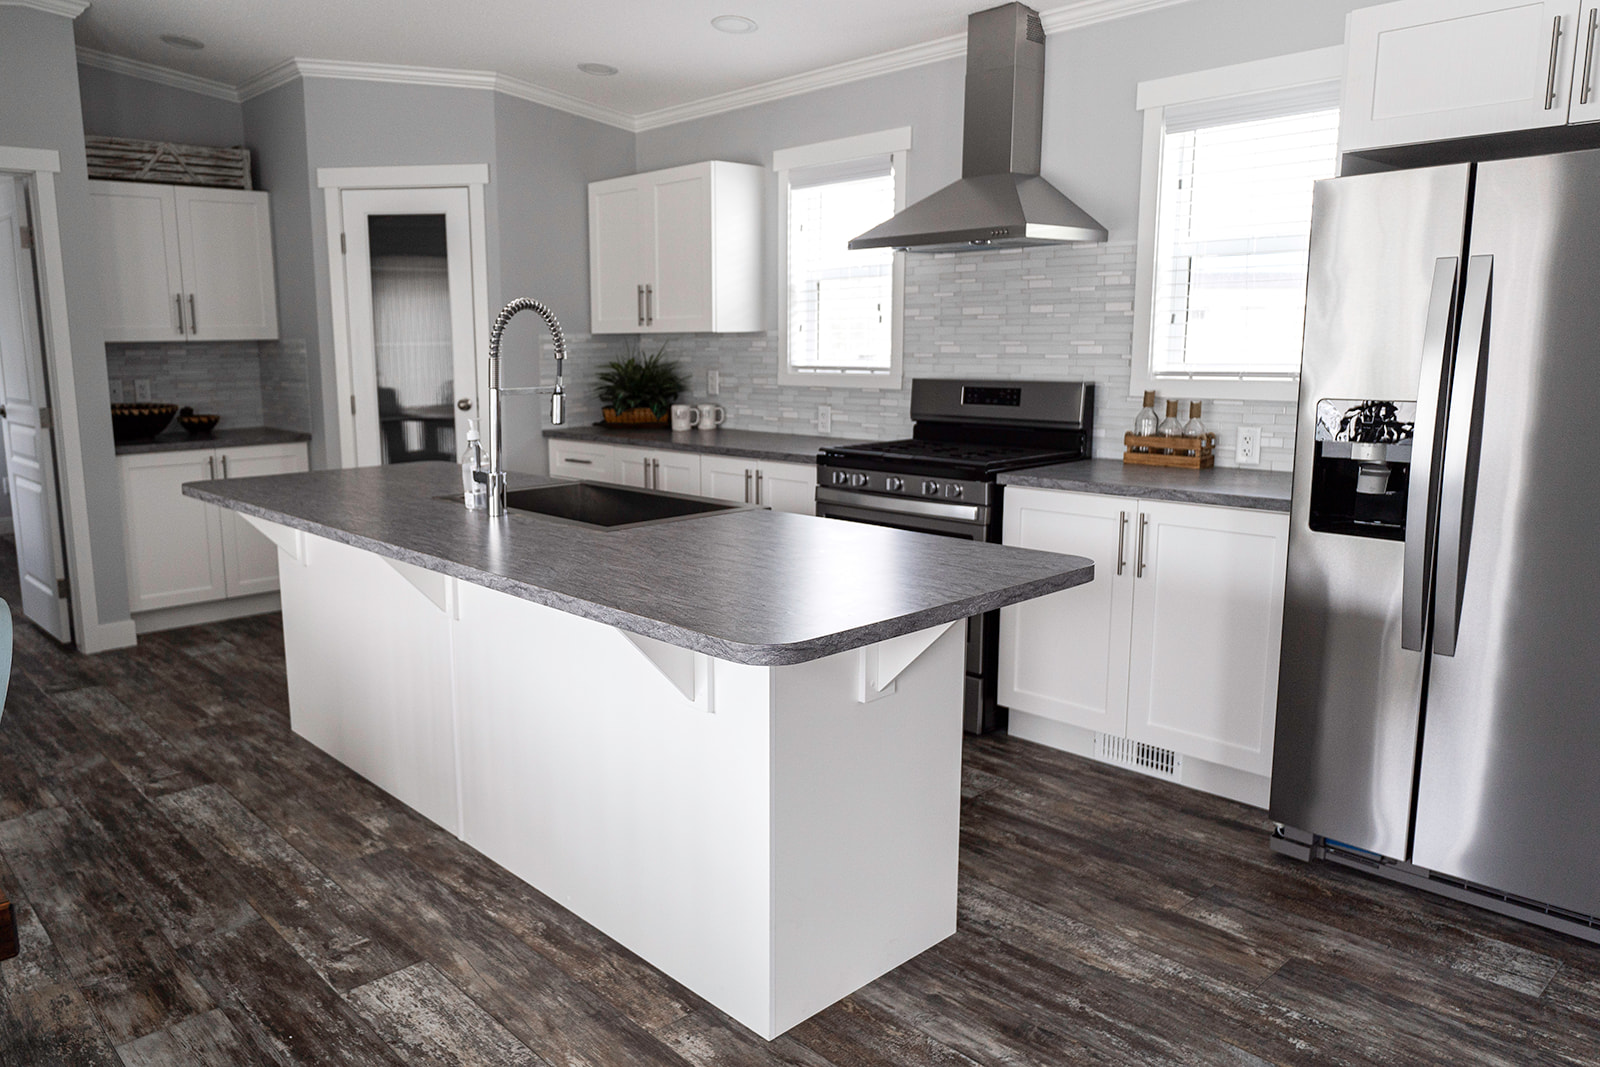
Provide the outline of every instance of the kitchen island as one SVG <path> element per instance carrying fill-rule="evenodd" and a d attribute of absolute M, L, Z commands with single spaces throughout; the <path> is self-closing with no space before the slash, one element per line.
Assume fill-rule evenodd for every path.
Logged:
<path fill-rule="evenodd" d="M 448 463 L 408 465 L 187 484 L 185 494 L 240 513 L 278 545 L 292 729 L 517 874 L 764 1037 L 771 1038 L 955 932 L 964 639 L 956 623 L 972 615 L 1088 582 L 1089 560 L 750 508 L 608 530 L 515 511 L 497 520 L 459 506 L 459 471 Z M 513 488 L 553 483 L 513 476 Z"/>

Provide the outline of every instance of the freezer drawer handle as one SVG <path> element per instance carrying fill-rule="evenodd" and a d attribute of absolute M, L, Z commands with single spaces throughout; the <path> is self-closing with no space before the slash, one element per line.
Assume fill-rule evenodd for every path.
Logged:
<path fill-rule="evenodd" d="M 1553 21 L 1546 89 L 1545 110 L 1552 110 L 1556 100 L 1556 87 L 1559 51 L 1559 42 L 1562 35 L 1562 16 L 1556 15 Z"/>
<path fill-rule="evenodd" d="M 1455 317 L 1459 260 L 1453 256 L 1437 259 L 1425 326 L 1411 470 L 1405 529 L 1401 642 L 1402 648 L 1420 652 L 1424 646 L 1426 607 L 1428 602 L 1438 496 L 1438 456 L 1447 387 L 1446 358 L 1451 348 L 1451 326 Z"/>
<path fill-rule="evenodd" d="M 1467 491 L 1476 467 L 1474 426 L 1480 383 L 1488 354 L 1489 311 L 1492 299 L 1493 256 L 1480 255 L 1470 258 L 1464 290 L 1460 347 L 1452 387 L 1441 484 L 1440 525 L 1434 611 L 1435 626 L 1433 652 L 1454 657 L 1458 638 L 1462 588 L 1465 582 L 1473 503 Z"/>

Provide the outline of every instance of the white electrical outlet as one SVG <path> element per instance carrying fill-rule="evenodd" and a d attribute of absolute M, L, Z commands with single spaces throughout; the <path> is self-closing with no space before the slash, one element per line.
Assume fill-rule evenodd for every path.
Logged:
<path fill-rule="evenodd" d="M 135 402 L 148 402 L 152 399 L 151 394 L 151 382 L 147 379 L 135 379 L 134 383 L 135 391 Z"/>
<path fill-rule="evenodd" d="M 823 435 L 827 435 L 831 434 L 831 407 L 827 405 L 819 405 L 817 409 L 816 424 L 819 433 Z"/>
<path fill-rule="evenodd" d="M 707 371 L 707 394 L 714 397 L 720 395 L 720 372 L 716 369 L 712 369 Z"/>
<path fill-rule="evenodd" d="M 1260 450 L 1261 428 L 1257 427 L 1240 427 L 1236 444 L 1236 462 L 1242 466 L 1254 466 L 1260 464 Z"/>
<path fill-rule="evenodd" d="M 123 392 L 123 382 L 119 379 L 113 379 L 109 381 L 110 402 L 117 403 L 123 402 L 124 397 Z"/>

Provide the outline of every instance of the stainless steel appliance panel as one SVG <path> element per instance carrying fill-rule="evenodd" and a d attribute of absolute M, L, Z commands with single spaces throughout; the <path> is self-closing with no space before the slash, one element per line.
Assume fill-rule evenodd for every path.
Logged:
<path fill-rule="evenodd" d="M 1422 379 L 1448 373 L 1448 332 L 1458 264 L 1464 247 L 1471 167 L 1463 165 L 1333 179 L 1318 184 L 1315 193 L 1275 747 L 1270 810 L 1273 820 L 1389 856 L 1406 858 L 1425 655 L 1402 646 L 1406 544 L 1400 541 L 1313 531 L 1309 519 L 1318 401 L 1329 398 L 1417 402 Z M 1407 537 L 1415 544 L 1424 534 L 1407 515 Z"/>
<path fill-rule="evenodd" d="M 1479 164 L 1471 239 L 1472 269 L 1486 296 L 1486 328 L 1479 334 L 1470 302 L 1465 311 L 1447 448 L 1435 608 L 1441 630 L 1458 617 L 1452 656 L 1439 641 L 1432 656 L 1416 817 L 1415 863 L 1477 884 L 1591 915 L 1600 908 L 1600 703 L 1596 691 L 1600 653 L 1600 477 L 1585 459 L 1600 404 L 1600 303 L 1592 293 L 1600 272 L 1600 151 Z M 1477 335 L 1488 339 L 1478 368 L 1467 365 Z M 1469 372 L 1482 372 L 1474 394 Z"/>

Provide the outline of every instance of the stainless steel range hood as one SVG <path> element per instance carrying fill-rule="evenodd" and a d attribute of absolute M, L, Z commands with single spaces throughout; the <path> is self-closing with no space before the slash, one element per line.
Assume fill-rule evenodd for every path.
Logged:
<path fill-rule="evenodd" d="M 1073 242 L 1104 242 L 1108 235 L 1104 227 L 1040 176 L 1045 39 L 1039 13 L 1017 2 L 969 15 L 962 178 L 849 242 L 850 249 L 892 248 L 923 252 L 964 251 Z"/>

